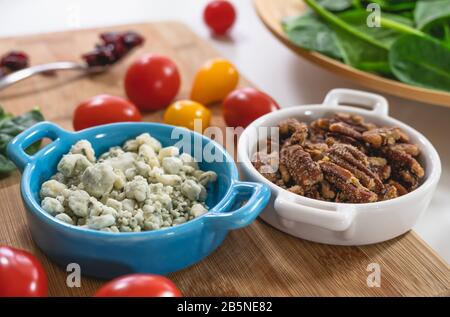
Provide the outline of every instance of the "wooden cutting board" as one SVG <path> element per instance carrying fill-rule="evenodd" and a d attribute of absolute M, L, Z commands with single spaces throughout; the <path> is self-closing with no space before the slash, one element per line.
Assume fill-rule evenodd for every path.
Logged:
<path fill-rule="evenodd" d="M 361 247 L 342 247 L 317 244 L 295 238 L 278 231 L 258 219 L 247 228 L 231 232 L 219 249 L 199 264 L 170 275 L 185 296 L 308 296 L 322 295 L 333 296 L 355 295 L 360 296 L 401 296 L 405 295 L 442 296 L 450 295 L 450 266 L 412 232 L 385 243 Z M 74 107 L 81 101 L 96 94 L 104 93 L 124 95 L 122 79 L 128 64 L 142 52 L 157 52 L 172 57 L 179 66 L 182 77 L 182 86 L 178 99 L 187 97 L 195 71 L 205 60 L 219 56 L 217 52 L 191 32 L 185 25 L 172 22 L 141 24 L 107 28 L 112 31 L 135 30 L 145 35 L 147 43 L 108 73 L 89 78 L 72 72 L 62 73 L 55 77 L 36 77 L 0 92 L 0 102 L 8 111 L 19 114 L 39 105 L 46 118 L 61 125 L 71 130 L 71 117 Z M 49 261 L 33 242 L 26 223 L 25 210 L 20 198 L 19 188 L 20 174 L 16 172 L 0 181 L 0 244 L 13 246 L 31 251 L 41 260 L 48 274 L 50 294 L 56 296 L 90 296 L 104 282 L 83 277 L 80 289 L 66 287 L 66 271 Z M 99 33 L 108 29 L 92 29 L 16 38 L 0 39 L 0 54 L 12 49 L 22 49 L 30 54 L 33 64 L 62 60 L 78 60 L 81 53 L 92 49 Z M 370 263 L 379 263 L 381 270 L 381 287 L 367 287 L 367 278 L 370 273 L 366 269 Z M 214 106 L 213 125 L 224 127 L 219 108 Z M 145 121 L 161 121 L 161 112 L 145 115 Z M 241 79 L 240 86 L 251 85 L 246 79 Z"/>
<path fill-rule="evenodd" d="M 295 53 L 320 66 L 336 74 L 350 79 L 361 85 L 381 92 L 390 94 L 413 100 L 450 107 L 450 92 L 429 89 L 410 85 L 359 70 L 336 60 L 316 52 L 311 52 L 299 47 L 290 41 L 283 30 L 281 22 L 286 18 L 297 16 L 305 12 L 308 8 L 306 4 L 301 0 L 253 0 L 257 12 L 262 21 L 275 37 Z"/>

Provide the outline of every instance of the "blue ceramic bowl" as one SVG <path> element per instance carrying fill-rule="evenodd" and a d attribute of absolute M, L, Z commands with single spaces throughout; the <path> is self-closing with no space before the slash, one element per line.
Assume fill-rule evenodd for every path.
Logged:
<path fill-rule="evenodd" d="M 268 187 L 259 183 L 240 182 L 236 165 L 233 160 L 219 144 L 199 134 L 182 128 L 183 133 L 176 138 L 170 137 L 175 127 L 156 123 L 118 123 L 91 128 L 75 133 L 64 130 L 52 123 L 41 122 L 16 137 L 8 146 L 8 155 L 22 172 L 21 191 L 23 202 L 28 210 L 27 217 L 33 239 L 42 251 L 58 264 L 65 266 L 72 262 L 80 265 L 82 274 L 103 278 L 110 278 L 134 272 L 165 274 L 185 268 L 201 260 L 215 250 L 223 241 L 229 230 L 241 228 L 251 223 L 265 207 L 269 200 L 270 194 Z M 125 141 L 145 132 L 149 133 L 160 141 L 165 146 L 174 145 L 183 139 L 183 146 L 191 146 L 191 154 L 196 157 L 203 150 L 212 152 L 216 158 L 222 158 L 221 162 L 208 162 L 204 161 L 199 164 L 201 169 L 215 171 L 218 176 L 217 181 L 208 188 L 208 198 L 206 202 L 210 209 L 206 214 L 184 224 L 160 230 L 135 233 L 112 233 L 97 231 L 65 224 L 47 213 L 40 206 L 39 192 L 42 183 L 50 178 L 56 171 L 56 167 L 63 154 L 67 153 L 73 144 L 82 139 L 90 141 L 97 155 L 103 153 L 113 146 L 122 145 Z M 49 138 L 53 141 L 31 157 L 23 150 L 41 138 Z"/>

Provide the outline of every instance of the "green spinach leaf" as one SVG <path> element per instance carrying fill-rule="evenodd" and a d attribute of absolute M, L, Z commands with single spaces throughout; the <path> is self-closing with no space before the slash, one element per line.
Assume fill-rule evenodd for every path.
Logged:
<path fill-rule="evenodd" d="M 383 44 L 387 49 L 391 46 L 394 41 L 402 35 L 402 33 L 392 29 L 385 27 L 368 27 L 367 20 L 370 14 L 371 13 L 364 10 L 352 10 L 339 14 L 338 13 L 338 17 L 355 28 L 359 31 L 368 35 Z M 398 22 L 404 25 L 412 27 L 415 23 L 410 19 L 401 16 L 387 13 L 383 13 L 383 19 L 387 19 Z"/>
<path fill-rule="evenodd" d="M 2 154 L 0 154 L 0 177 L 15 170 L 16 168 L 16 166 L 8 159 Z"/>
<path fill-rule="evenodd" d="M 322 20 L 313 13 L 310 12 L 285 22 L 283 25 L 285 31 L 288 37 L 292 42 L 301 47 L 308 50 L 315 51 L 336 59 L 342 60 L 342 56 L 337 41 L 336 35 L 332 29 Z"/>
<path fill-rule="evenodd" d="M 15 169 L 14 164 L 7 158 L 6 153 L 6 149 L 8 144 L 14 137 L 28 128 L 39 122 L 45 120 L 42 114 L 37 108 L 20 116 L 14 117 L 6 113 L 0 106 L 0 175 L 10 172 Z M 27 149 L 27 153 L 32 154 L 36 152 L 39 148 L 41 142 L 36 142 Z"/>
<path fill-rule="evenodd" d="M 343 30 L 336 28 L 335 30 L 338 40 L 338 44 L 342 53 L 345 63 L 361 70 L 387 75 L 391 74 L 388 61 L 388 50 L 380 47 L 374 46 L 367 42 L 355 37 Z"/>
<path fill-rule="evenodd" d="M 331 29 L 335 32 L 338 39 L 337 43 L 340 48 L 345 63 L 362 70 L 384 74 L 389 76 L 390 74 L 388 59 L 388 45 L 380 41 L 371 35 L 358 29 L 361 19 L 368 13 L 357 13 L 359 14 L 348 13 L 352 18 L 357 15 L 358 17 L 356 25 L 349 24 L 339 16 L 328 11 L 322 7 L 314 0 L 304 0 L 321 18 L 329 24 Z M 361 9 L 356 11 L 363 12 Z"/>
<path fill-rule="evenodd" d="M 407 34 L 398 39 L 391 47 L 389 54 L 390 67 L 395 76 L 402 82 L 418 86 L 446 91 L 450 91 L 450 47 L 437 40 L 429 37 Z"/>
<path fill-rule="evenodd" d="M 417 28 L 435 37 L 450 43 L 450 0 L 434 0 L 432 1 L 419 1 L 414 12 L 414 17 Z"/>

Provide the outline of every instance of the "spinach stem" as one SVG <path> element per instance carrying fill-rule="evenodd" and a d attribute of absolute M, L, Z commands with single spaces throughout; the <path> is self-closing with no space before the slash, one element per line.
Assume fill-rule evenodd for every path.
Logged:
<path fill-rule="evenodd" d="M 338 27 L 360 39 L 370 43 L 375 46 L 384 49 L 388 50 L 384 45 L 373 38 L 359 31 L 339 18 L 335 15 L 324 8 L 317 3 L 316 0 L 304 0 L 306 4 L 316 12 L 320 16 L 325 20 L 334 25 Z"/>
<path fill-rule="evenodd" d="M 422 32 L 416 29 L 402 23 L 397 22 L 393 20 L 385 18 L 381 16 L 381 26 L 384 27 L 397 31 L 402 33 L 411 34 L 424 37 L 424 36 L 427 36 Z"/>
<path fill-rule="evenodd" d="M 450 24 L 444 24 L 444 41 L 446 42 L 450 42 Z"/>

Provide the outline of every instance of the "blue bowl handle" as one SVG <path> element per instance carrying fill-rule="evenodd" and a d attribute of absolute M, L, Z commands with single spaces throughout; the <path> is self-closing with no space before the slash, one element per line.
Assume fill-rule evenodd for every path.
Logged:
<path fill-rule="evenodd" d="M 19 169 L 22 172 L 28 164 L 32 163 L 42 149 L 32 156 L 28 155 L 24 150 L 34 143 L 44 138 L 49 138 L 54 141 L 63 137 L 71 134 L 71 133 L 50 122 L 40 122 L 16 136 L 8 145 L 7 150 L 8 157 Z"/>
<path fill-rule="evenodd" d="M 217 228 L 229 230 L 241 228 L 250 224 L 259 214 L 265 207 L 269 201 L 271 193 L 269 187 L 261 183 L 245 182 L 236 181 L 232 185 L 231 191 L 228 194 L 224 199 L 225 203 L 221 208 L 221 212 L 216 212 L 212 211 L 205 216 L 205 219 L 208 225 L 211 225 Z M 245 204 L 236 210 L 231 212 L 226 212 L 235 204 L 237 199 L 241 193 L 249 193 L 251 196 Z"/>

